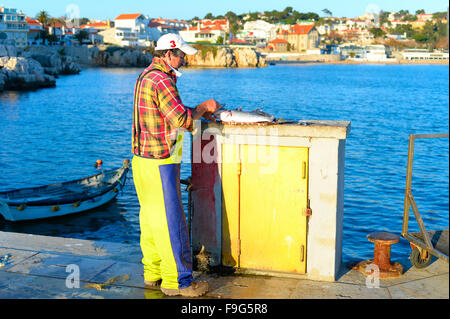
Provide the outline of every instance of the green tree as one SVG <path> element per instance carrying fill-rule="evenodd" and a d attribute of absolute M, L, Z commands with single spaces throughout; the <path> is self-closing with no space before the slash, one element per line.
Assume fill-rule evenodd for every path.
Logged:
<path fill-rule="evenodd" d="M 56 35 L 54 34 L 50 34 L 47 38 L 47 40 L 51 43 L 59 42 L 58 41 L 58 39 Z"/>
<path fill-rule="evenodd" d="M 389 23 L 390 22 L 389 19 L 390 12 L 380 11 L 379 16 L 380 21 L 379 21 L 381 26 L 382 25 L 386 23 Z"/>
<path fill-rule="evenodd" d="M 375 27 L 373 28 L 372 28 L 368 31 L 371 32 L 374 36 L 375 38 L 384 36 L 385 34 L 385 32 L 380 28 Z"/>
<path fill-rule="evenodd" d="M 406 37 L 408 38 L 412 38 L 415 33 L 416 35 L 416 31 L 413 29 L 411 24 L 407 24 L 405 25 L 395 25 L 397 26 L 393 29 L 389 29 L 390 33 L 397 34 L 405 34 L 406 32 Z"/>
<path fill-rule="evenodd" d="M 429 40 L 430 39 L 426 35 L 422 33 L 418 33 L 413 36 L 413 38 L 416 42 L 424 44 L 428 42 Z"/>
<path fill-rule="evenodd" d="M 49 15 L 46 11 L 42 10 L 36 15 L 36 19 L 44 26 L 47 26 L 50 16 Z"/>
<path fill-rule="evenodd" d="M 425 10 L 423 9 L 419 9 L 421 10 L 416 10 L 416 15 L 421 14 L 425 14 Z"/>
<path fill-rule="evenodd" d="M 239 19 L 237 15 L 233 12 L 232 11 L 228 11 L 225 15 L 226 18 L 231 22 L 231 21 L 235 21 Z"/>
<path fill-rule="evenodd" d="M 332 12 L 326 8 L 322 10 L 323 14 L 324 12 L 325 14 L 330 16 L 331 17 L 332 16 Z"/>
<path fill-rule="evenodd" d="M 85 39 L 89 39 L 89 35 L 87 31 L 83 30 L 82 30 L 76 34 L 75 35 L 74 37 L 80 42 L 81 45 Z"/>
<path fill-rule="evenodd" d="M 283 14 L 286 16 L 288 16 L 292 14 L 293 12 L 293 8 L 289 6 L 287 7 L 283 10 Z"/>
<path fill-rule="evenodd" d="M 222 36 L 218 36 L 216 42 L 216 44 L 223 44 L 224 42 L 224 38 Z"/>
<path fill-rule="evenodd" d="M 73 19 L 72 18 L 71 23 L 74 24 L 78 22 L 78 26 L 86 24 L 89 24 L 90 23 L 90 19 L 83 17 L 85 18 L 77 19 Z"/>
<path fill-rule="evenodd" d="M 214 15 L 213 17 L 212 13 L 207 13 L 204 18 L 205 19 L 214 19 Z"/>
<path fill-rule="evenodd" d="M 240 30 L 240 26 L 236 23 L 230 23 L 230 31 L 233 35 L 233 39 L 236 35 Z"/>
<path fill-rule="evenodd" d="M 433 19 L 447 19 L 447 14 L 448 16 L 447 12 L 435 12 L 437 13 L 433 13 Z"/>
<path fill-rule="evenodd" d="M 48 40 L 49 35 L 48 30 L 44 29 L 39 32 L 39 39 L 42 39 L 44 45 L 45 45 L 47 40 Z"/>
<path fill-rule="evenodd" d="M 408 14 L 407 14 L 403 16 L 402 21 L 417 21 L 418 19 L 416 15 Z"/>

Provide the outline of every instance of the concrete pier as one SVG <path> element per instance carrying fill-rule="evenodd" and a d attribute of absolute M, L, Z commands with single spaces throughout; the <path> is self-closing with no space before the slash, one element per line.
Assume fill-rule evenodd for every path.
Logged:
<path fill-rule="evenodd" d="M 0 299 L 162 299 L 166 298 L 158 288 L 144 289 L 143 274 L 139 244 L 133 245 L 125 245 L 114 243 L 3 232 L 0 232 Z M 406 255 L 403 260 L 395 260 L 404 266 L 405 272 L 400 278 L 376 280 L 365 276 L 359 272 L 343 265 L 342 272 L 335 282 L 316 281 L 306 278 L 285 278 L 231 274 L 225 275 L 198 273 L 193 274 L 196 279 L 209 281 L 210 291 L 202 298 L 211 299 L 225 298 L 233 299 L 449 299 L 449 264 L 437 259 L 426 269 L 417 269 L 412 267 Z"/>

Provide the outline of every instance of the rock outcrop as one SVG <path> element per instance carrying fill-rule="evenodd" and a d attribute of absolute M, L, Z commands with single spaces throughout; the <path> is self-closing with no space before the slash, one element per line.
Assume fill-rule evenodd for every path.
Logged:
<path fill-rule="evenodd" d="M 39 88 L 54 87 L 55 85 L 55 79 L 52 75 L 45 74 L 43 67 L 36 60 L 19 57 L 0 57 L 0 91 L 7 90 L 34 90 Z"/>
<path fill-rule="evenodd" d="M 0 46 L 0 92 L 4 90 L 32 90 L 47 87 L 55 87 L 55 79 L 52 75 L 45 74 L 44 69 L 38 61 L 30 58 L 18 57 L 15 47 L 11 46 Z"/>
<path fill-rule="evenodd" d="M 95 66 L 112 67 L 144 67 L 148 66 L 151 62 L 153 58 L 152 54 L 148 52 L 143 51 L 134 49 L 123 48 L 117 47 L 93 47 L 89 48 L 90 52 L 90 58 L 92 62 Z"/>
<path fill-rule="evenodd" d="M 81 71 L 81 67 L 76 63 L 72 57 L 63 55 L 55 54 L 51 55 L 37 54 L 33 54 L 29 57 L 39 62 L 43 68 L 45 73 L 53 76 L 64 75 L 79 74 Z"/>
<path fill-rule="evenodd" d="M 228 48 L 220 48 L 208 46 L 196 46 L 199 51 L 196 55 L 187 56 L 188 65 L 194 67 L 263 67 L 268 65 L 265 60 L 256 50 L 249 48 L 238 48 L 234 49 Z"/>

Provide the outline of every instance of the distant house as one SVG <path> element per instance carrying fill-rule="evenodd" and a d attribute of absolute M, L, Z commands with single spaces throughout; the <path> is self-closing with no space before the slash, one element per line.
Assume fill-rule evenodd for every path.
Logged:
<path fill-rule="evenodd" d="M 156 18 L 149 21 L 152 23 L 160 26 L 164 29 L 165 28 L 167 33 L 177 33 L 181 30 L 183 30 L 191 26 L 189 24 L 188 22 L 183 20 L 169 19 Z"/>
<path fill-rule="evenodd" d="M 216 43 L 220 37 L 224 40 L 226 36 L 226 32 L 222 28 L 218 26 L 214 26 L 209 28 L 201 28 L 199 23 L 196 27 L 189 28 L 179 31 L 179 33 L 186 42 L 190 42 L 194 43 L 197 42 L 201 42 Z"/>
<path fill-rule="evenodd" d="M 213 29 L 222 30 L 226 32 L 230 32 L 230 24 L 228 20 L 226 19 L 218 19 L 214 20 L 206 19 L 202 19 L 204 20 L 199 20 L 198 23 L 200 26 L 200 28 L 209 29 Z"/>
<path fill-rule="evenodd" d="M 26 17 L 26 21 L 28 25 L 29 28 L 27 37 L 28 39 L 28 43 L 29 45 L 34 44 L 40 44 L 42 43 L 42 39 L 40 39 L 40 32 L 44 30 L 43 25 L 38 21 L 29 17 Z"/>
<path fill-rule="evenodd" d="M 423 21 L 425 22 L 434 20 L 433 19 L 433 14 L 428 14 L 425 13 L 421 14 L 417 14 L 416 16 L 418 21 Z"/>
<path fill-rule="evenodd" d="M 79 29 L 84 30 L 100 31 L 105 30 L 110 28 L 110 24 L 107 22 L 95 22 L 97 23 L 92 23 L 81 25 L 80 24 Z"/>
<path fill-rule="evenodd" d="M 88 33 L 88 42 L 94 44 L 99 44 L 103 43 L 103 36 L 99 34 L 102 31 L 109 29 L 111 24 L 109 20 L 108 22 L 98 22 L 81 25 L 79 28 L 79 31 L 84 31 Z"/>
<path fill-rule="evenodd" d="M 267 48 L 269 51 L 278 52 L 287 52 L 289 47 L 289 43 L 287 40 L 283 39 L 278 39 L 278 38 L 271 41 L 269 41 Z"/>
<path fill-rule="evenodd" d="M 162 35 L 170 33 L 179 34 L 179 31 L 189 27 L 189 24 L 185 21 L 181 21 L 170 19 L 166 19 L 159 18 L 153 19 L 148 23 L 148 31 L 152 40 L 156 42 Z"/>
<path fill-rule="evenodd" d="M 54 22 L 45 27 L 50 35 L 55 35 L 59 42 L 63 40 L 64 30 L 64 25 L 60 23 Z"/>
<path fill-rule="evenodd" d="M 27 46 L 28 43 L 27 38 L 29 28 L 28 24 L 26 20 L 26 15 L 20 11 L 16 9 L 12 8 L 6 8 L 2 6 L 0 9 L 0 44 L 2 43 L 12 45 L 14 45 L 19 48 L 23 48 Z"/>
<path fill-rule="evenodd" d="M 130 28 L 119 28 L 115 27 L 103 31 L 97 32 L 101 37 L 102 35 L 103 43 L 108 44 L 112 44 L 120 46 L 127 46 L 134 47 L 138 46 L 138 34 Z"/>
<path fill-rule="evenodd" d="M 98 32 L 103 38 L 103 42 L 114 44 L 121 46 L 150 46 L 152 39 L 148 26 L 149 22 L 149 18 L 140 13 L 134 14 L 121 14 L 114 19 L 114 28 L 111 28 Z"/>
<path fill-rule="evenodd" d="M 243 29 L 237 36 L 239 38 L 256 43 L 257 44 L 262 43 L 267 44 L 271 40 L 276 39 L 276 33 L 277 27 L 274 25 L 262 20 L 258 20 L 254 21 L 249 21 L 244 24 Z"/>
<path fill-rule="evenodd" d="M 407 25 L 411 23 L 409 21 L 393 20 L 391 21 L 391 25 L 394 29 L 397 25 Z"/>
<path fill-rule="evenodd" d="M 301 52 L 305 52 L 314 49 L 318 49 L 319 45 L 319 33 L 314 25 L 300 25 L 296 24 L 288 30 L 283 31 L 278 34 L 278 38 L 286 40 L 290 45 L 292 51 Z"/>

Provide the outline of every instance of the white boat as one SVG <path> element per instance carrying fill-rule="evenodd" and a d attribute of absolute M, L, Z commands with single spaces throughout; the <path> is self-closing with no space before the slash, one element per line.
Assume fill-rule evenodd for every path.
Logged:
<path fill-rule="evenodd" d="M 104 171 L 98 174 L 77 180 L 37 187 L 20 189 L 0 192 L 0 213 L 6 221 L 20 221 L 40 219 L 60 216 L 82 212 L 96 208 L 105 204 L 115 198 L 124 186 L 130 165 L 129 160 L 125 160 L 122 167 L 112 170 Z"/>

